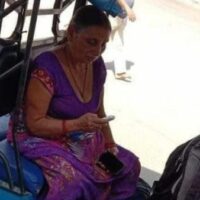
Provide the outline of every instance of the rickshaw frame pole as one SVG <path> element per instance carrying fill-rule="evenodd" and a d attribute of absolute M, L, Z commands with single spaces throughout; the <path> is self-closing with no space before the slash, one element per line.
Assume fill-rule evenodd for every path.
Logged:
<path fill-rule="evenodd" d="M 76 0 L 73 14 L 74 14 L 75 11 L 82 6 L 86 5 L 87 0 Z"/>
<path fill-rule="evenodd" d="M 5 0 L 1 0 L 0 3 L 0 14 L 3 13 L 5 4 Z M 1 34 L 2 22 L 2 18 L 0 18 L 0 32 Z"/>
<path fill-rule="evenodd" d="M 25 86 L 26 84 L 29 67 L 30 57 L 33 39 L 35 31 L 35 28 L 37 20 L 38 12 L 40 4 L 40 0 L 34 0 L 33 8 L 31 18 L 28 34 L 27 42 L 24 59 L 24 63 L 21 70 L 20 77 L 18 94 L 17 95 L 16 106 L 14 110 L 14 117 L 13 136 L 13 146 L 14 144 L 16 163 L 19 181 L 19 183 L 20 191 L 23 195 L 25 191 L 24 184 L 24 180 L 22 164 L 19 151 L 18 145 L 16 139 L 18 131 L 18 127 L 21 121 L 21 119 L 19 115 L 23 113 L 21 109 L 23 105 L 23 99 L 25 91 Z"/>

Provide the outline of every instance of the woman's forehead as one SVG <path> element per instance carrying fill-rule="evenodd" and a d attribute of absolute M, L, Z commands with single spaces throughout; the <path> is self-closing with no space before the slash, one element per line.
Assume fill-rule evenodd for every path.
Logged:
<path fill-rule="evenodd" d="M 92 37 L 96 37 L 94 36 L 99 37 L 105 37 L 105 38 L 109 37 L 109 36 L 111 32 L 108 28 L 103 27 L 99 26 L 90 26 L 92 27 L 88 27 L 86 28 L 81 30 L 79 33 L 85 36 Z"/>

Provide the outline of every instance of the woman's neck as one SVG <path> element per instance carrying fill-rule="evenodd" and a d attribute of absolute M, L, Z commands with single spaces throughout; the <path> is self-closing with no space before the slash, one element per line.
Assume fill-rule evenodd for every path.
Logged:
<path fill-rule="evenodd" d="M 64 46 L 64 52 L 71 63 L 72 66 L 74 66 L 72 67 L 77 69 L 80 68 L 86 68 L 90 66 L 91 65 L 90 63 L 86 63 L 79 61 L 79 60 L 75 55 L 77 54 L 73 53 L 73 52 L 70 47 L 68 43 L 67 42 Z"/>

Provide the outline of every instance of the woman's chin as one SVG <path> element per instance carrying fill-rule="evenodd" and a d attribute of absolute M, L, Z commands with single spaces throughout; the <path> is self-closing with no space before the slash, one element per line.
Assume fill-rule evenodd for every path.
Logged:
<path fill-rule="evenodd" d="M 91 63 L 98 59 L 98 57 L 94 56 L 96 57 L 92 56 L 88 56 L 87 59 L 88 62 Z"/>

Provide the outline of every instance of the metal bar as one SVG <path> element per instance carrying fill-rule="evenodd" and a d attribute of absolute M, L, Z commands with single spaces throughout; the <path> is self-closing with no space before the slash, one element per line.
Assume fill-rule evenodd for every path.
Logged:
<path fill-rule="evenodd" d="M 0 14 L 3 13 L 4 8 L 5 4 L 5 0 L 1 0 L 0 3 Z M 0 18 L 0 32 L 1 34 L 2 22 L 2 18 Z"/>
<path fill-rule="evenodd" d="M 63 6 L 62 11 L 63 11 L 75 0 L 67 0 L 63 2 Z"/>
<path fill-rule="evenodd" d="M 14 0 L 6 0 L 6 3 L 10 5 L 14 3 L 15 2 L 17 1 Z M 20 9 L 18 8 L 17 8 L 14 10 L 18 13 L 20 13 Z"/>
<path fill-rule="evenodd" d="M 60 8 L 60 13 L 56 15 L 53 16 L 52 33 L 53 31 L 54 38 L 54 42 L 56 43 L 58 42 L 58 38 L 63 36 L 63 32 L 59 30 L 60 14 L 75 0 L 67 0 L 63 2 L 62 0 L 56 0 L 54 4 L 54 9 L 56 8 Z"/>
<path fill-rule="evenodd" d="M 19 54 L 21 46 L 22 33 L 25 21 L 25 19 L 26 15 L 25 15 L 28 4 L 28 1 L 26 1 L 26 3 L 22 6 L 21 7 L 21 11 L 18 15 L 18 19 L 17 23 L 15 27 L 14 34 L 15 32 L 18 37 L 17 40 L 18 38 L 18 43 L 17 41 L 18 47 L 18 57 L 19 55 Z"/>
<path fill-rule="evenodd" d="M 53 16 L 53 18 L 52 29 L 51 29 L 54 35 L 54 42 L 57 43 L 58 31 L 58 25 L 60 21 L 60 13 Z M 56 0 L 54 4 L 54 9 L 61 9 L 62 5 L 63 1 L 62 3 L 62 0 Z"/>
<path fill-rule="evenodd" d="M 0 158 L 2 161 L 5 168 L 5 169 L 7 176 L 9 187 L 12 191 L 14 187 L 14 185 L 12 179 L 11 173 L 8 160 L 7 159 L 4 154 L 0 151 Z"/>
<path fill-rule="evenodd" d="M 10 46 L 13 42 L 13 45 L 16 41 L 18 45 L 18 50 L 20 47 L 21 35 L 25 19 L 25 12 L 27 5 L 27 0 L 21 5 L 20 6 L 19 8 L 18 8 L 20 12 L 18 14 L 17 22 L 15 26 L 15 28 L 12 34 L 7 38 L 7 42 L 11 43 L 10 44 Z"/>
<path fill-rule="evenodd" d="M 4 79 L 5 78 L 10 75 L 10 74 L 18 69 L 19 69 L 20 65 L 21 65 L 25 62 L 23 61 L 21 61 L 15 65 L 11 68 L 4 72 L 5 73 L 0 74 L 0 80 Z"/>
<path fill-rule="evenodd" d="M 59 9 L 40 9 L 38 13 L 38 15 L 49 15 L 56 14 L 60 14 L 61 10 Z M 30 10 L 29 8 L 26 12 L 26 16 L 30 16 L 32 12 L 31 8 Z"/>
<path fill-rule="evenodd" d="M 14 111 L 14 118 L 13 137 L 13 146 L 14 144 L 16 162 L 19 181 L 19 183 L 20 191 L 23 195 L 25 191 L 24 186 L 24 180 L 21 161 L 20 156 L 18 145 L 16 140 L 16 136 L 18 132 L 18 126 L 21 119 L 19 115 L 21 112 L 21 108 L 23 104 L 23 99 L 25 90 L 25 86 L 27 78 L 29 67 L 29 60 L 31 52 L 32 43 L 34 35 L 37 18 L 37 16 L 40 4 L 40 0 L 35 0 L 33 5 L 33 9 L 31 19 L 28 35 L 26 49 L 25 54 L 24 63 L 23 67 L 21 71 L 19 85 L 19 90 L 17 96 L 16 107 Z"/>
<path fill-rule="evenodd" d="M 76 2 L 74 8 L 73 15 L 77 9 L 85 5 L 86 5 L 87 0 L 76 0 Z"/>
<path fill-rule="evenodd" d="M 53 15 L 51 14 L 56 15 L 58 15 L 62 13 L 74 0 L 68 0 L 63 3 L 63 8 L 57 9 L 40 9 L 38 13 L 38 15 Z M 26 12 L 26 16 L 30 16 L 32 12 L 31 8 L 30 10 L 29 8 Z"/>
<path fill-rule="evenodd" d="M 3 9 L 5 10 L 1 13 L 0 14 L 0 18 L 2 18 L 11 13 L 11 12 L 15 10 L 20 6 L 21 6 L 27 2 L 27 0 L 19 0 L 15 2 L 8 7 L 9 8 Z"/>

